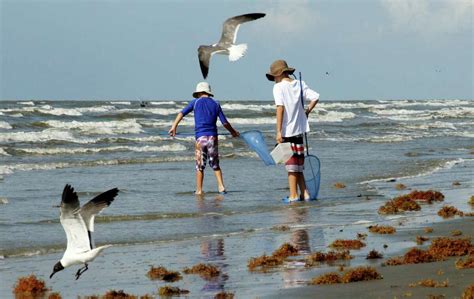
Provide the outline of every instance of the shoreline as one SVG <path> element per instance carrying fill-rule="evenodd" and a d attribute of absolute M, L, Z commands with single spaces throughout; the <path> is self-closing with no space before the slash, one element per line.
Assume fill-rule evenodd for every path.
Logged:
<path fill-rule="evenodd" d="M 416 298 L 426 298 L 430 295 L 437 296 L 441 295 L 446 296 L 441 298 L 460 298 L 464 290 L 470 285 L 474 283 L 474 269 L 456 269 L 454 263 L 460 257 L 451 257 L 444 261 L 438 262 L 393 266 L 381 266 L 389 255 L 375 265 L 371 263 L 366 263 L 375 267 L 384 279 L 343 284 L 325 285 L 310 285 L 287 289 L 281 289 L 260 298 L 403 298 L 407 297 Z M 427 226 L 434 228 L 432 233 L 426 234 L 422 227 L 398 232 L 390 238 L 413 240 L 417 235 L 429 236 L 430 240 L 437 237 L 450 236 L 453 230 L 460 230 L 463 234 L 457 238 L 472 238 L 474 234 L 474 218 L 470 217 L 437 222 Z M 440 282 L 448 280 L 448 287 L 436 288 L 419 286 L 410 288 L 409 284 L 425 279 L 432 279 Z M 431 242 L 427 242 L 417 248 L 425 248 Z M 323 272 L 337 272 L 337 268 Z"/>

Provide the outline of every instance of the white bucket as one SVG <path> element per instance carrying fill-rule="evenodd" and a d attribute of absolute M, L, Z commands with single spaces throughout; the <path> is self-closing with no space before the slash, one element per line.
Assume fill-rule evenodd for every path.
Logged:
<path fill-rule="evenodd" d="M 284 143 L 281 143 L 276 146 L 272 151 L 270 154 L 276 163 L 279 164 L 287 162 L 293 155 L 293 152 L 291 148 L 291 144 L 288 142 Z"/>

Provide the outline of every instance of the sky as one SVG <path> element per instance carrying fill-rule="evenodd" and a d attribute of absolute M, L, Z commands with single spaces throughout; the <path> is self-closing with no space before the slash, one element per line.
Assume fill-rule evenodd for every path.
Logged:
<path fill-rule="evenodd" d="M 295 67 L 309 86 L 321 94 L 321 100 L 456 99 L 473 99 L 474 40 L 473 17 L 473 0 L 287 0 L 283 1 L 267 0 L 199 0 L 0 0 L 1 21 L 0 26 L 0 100 L 105 100 L 118 99 L 189 100 L 198 82 L 203 80 L 197 57 L 197 46 L 216 43 L 220 37 L 223 22 L 229 17 L 252 12 L 266 13 L 265 18 L 243 24 L 238 32 L 237 43 L 248 43 L 248 53 L 237 62 L 229 62 L 227 56 L 217 55 L 212 56 L 208 79 L 216 98 L 223 100 L 272 100 L 272 83 L 264 77 L 270 65 L 275 59 L 285 59 L 291 67 Z"/>

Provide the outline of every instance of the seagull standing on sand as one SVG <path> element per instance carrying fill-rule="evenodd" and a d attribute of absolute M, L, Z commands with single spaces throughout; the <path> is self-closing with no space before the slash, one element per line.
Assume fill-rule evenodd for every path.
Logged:
<path fill-rule="evenodd" d="M 94 260 L 100 253 L 104 249 L 113 245 L 106 245 L 94 248 L 92 237 L 92 233 L 94 230 L 94 217 L 101 212 L 104 208 L 108 207 L 120 191 L 116 188 L 112 189 L 100 194 L 81 207 L 77 194 L 70 185 L 66 185 L 63 191 L 60 209 L 60 221 L 65 231 L 67 238 L 67 248 L 61 260 L 54 265 L 53 272 L 50 276 L 50 279 L 56 273 L 70 266 L 78 264 L 84 264 L 84 267 L 80 268 L 76 273 L 76 281 L 88 268 L 88 263 Z"/>
<path fill-rule="evenodd" d="M 228 55 L 231 62 L 235 61 L 244 56 L 247 50 L 247 44 L 243 44 L 235 45 L 238 30 L 241 24 L 247 22 L 255 20 L 264 17 L 265 13 L 251 13 L 232 17 L 226 20 L 223 25 L 223 29 L 221 37 L 217 44 L 209 45 L 201 45 L 198 49 L 198 55 L 201 69 L 204 79 L 208 76 L 210 59 L 212 55 L 217 54 Z"/>

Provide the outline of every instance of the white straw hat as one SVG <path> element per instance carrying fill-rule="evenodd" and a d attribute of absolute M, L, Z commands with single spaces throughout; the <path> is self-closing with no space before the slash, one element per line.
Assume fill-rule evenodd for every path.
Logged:
<path fill-rule="evenodd" d="M 205 93 L 212 97 L 214 96 L 211 91 L 211 86 L 206 82 L 199 82 L 196 87 L 196 89 L 194 93 L 192 94 L 194 98 L 196 98 L 198 97 L 198 93 Z"/>

